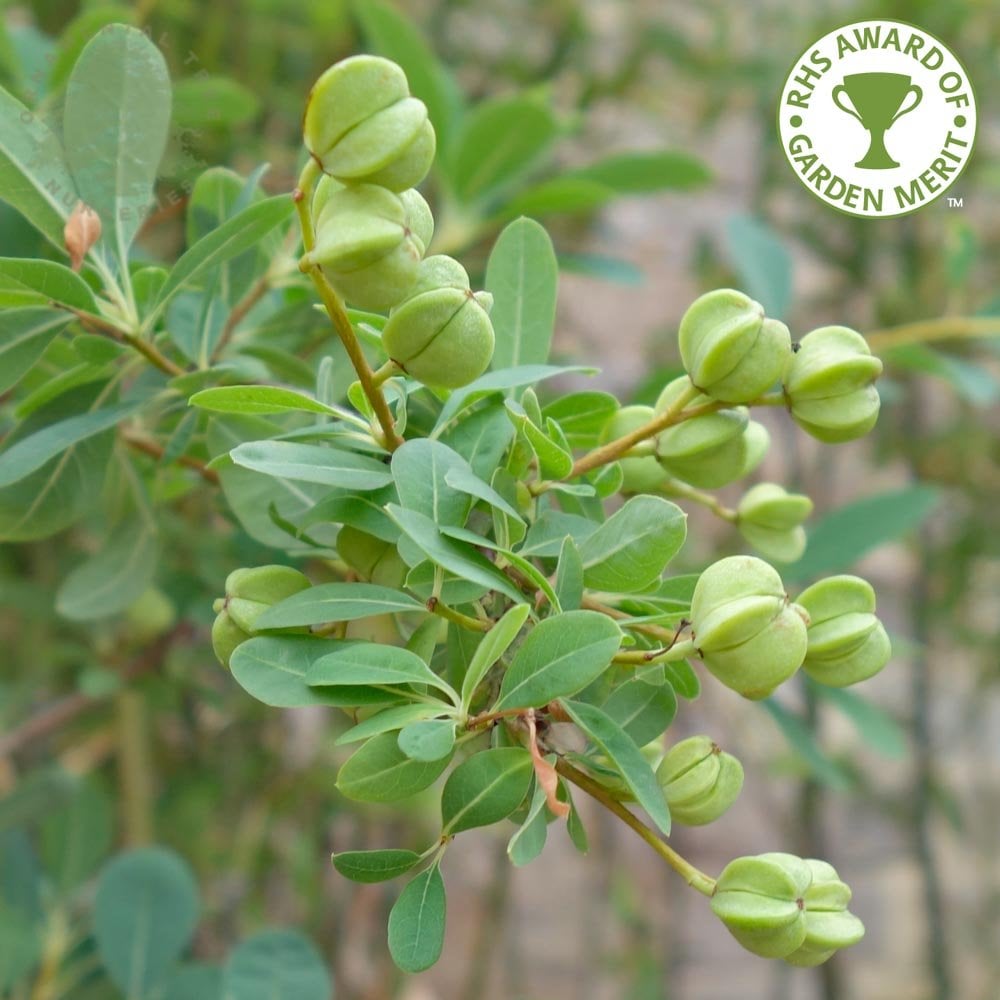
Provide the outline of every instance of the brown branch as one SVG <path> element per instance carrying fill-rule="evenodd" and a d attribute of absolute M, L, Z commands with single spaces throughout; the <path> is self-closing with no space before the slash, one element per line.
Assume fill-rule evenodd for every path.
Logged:
<path fill-rule="evenodd" d="M 165 452 L 164 448 L 157 442 L 133 432 L 122 430 L 122 438 L 128 446 L 157 460 L 162 459 Z M 215 470 L 209 468 L 202 462 L 190 456 L 183 455 L 175 459 L 178 463 L 197 472 L 205 481 L 217 486 L 220 482 L 219 476 Z"/>
<path fill-rule="evenodd" d="M 78 692 L 61 699 L 43 709 L 0 738 L 0 759 L 17 753 L 32 743 L 45 739 L 82 715 L 113 697 L 115 692 L 104 695 L 90 695 Z M 121 671 L 120 678 L 123 683 L 129 682 L 155 670 L 159 667 L 166 652 L 176 642 L 191 635 L 191 626 L 182 624 L 152 643 Z"/>

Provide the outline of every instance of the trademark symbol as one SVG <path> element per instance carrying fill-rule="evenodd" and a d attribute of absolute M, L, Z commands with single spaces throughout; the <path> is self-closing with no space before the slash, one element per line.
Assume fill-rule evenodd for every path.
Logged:
<path fill-rule="evenodd" d="M 953 208 L 963 208 L 963 198 L 961 197 L 956 198 L 948 196 L 947 201 L 948 207 Z"/>

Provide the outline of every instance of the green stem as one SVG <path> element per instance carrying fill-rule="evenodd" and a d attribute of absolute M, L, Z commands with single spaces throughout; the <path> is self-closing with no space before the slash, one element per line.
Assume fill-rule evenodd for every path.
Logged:
<path fill-rule="evenodd" d="M 865 336 L 872 350 L 886 350 L 906 344 L 933 341 L 1000 336 L 1000 319 L 988 317 L 975 317 L 958 316 L 931 319 L 873 331 Z"/>
<path fill-rule="evenodd" d="M 659 492 L 677 498 L 686 499 L 706 507 L 723 520 L 734 524 L 738 518 L 737 511 L 725 506 L 714 495 L 704 491 L 698 490 L 679 480 L 669 479 L 658 487 Z"/>
<path fill-rule="evenodd" d="M 665 649 L 657 650 L 635 650 L 621 651 L 613 656 L 613 662 L 623 664 L 635 664 L 642 665 L 672 662 L 687 658 L 696 652 L 693 640 L 688 639 L 681 642 L 676 642 Z"/>
<path fill-rule="evenodd" d="M 688 884 L 707 897 L 711 897 L 715 890 L 715 880 L 691 864 L 668 845 L 653 831 L 607 792 L 598 782 L 563 759 L 559 759 L 555 766 L 559 774 L 583 790 L 621 820 L 635 832 L 679 874 Z"/>
<path fill-rule="evenodd" d="M 492 628 L 492 622 L 484 621 L 461 613 L 443 604 L 436 598 L 432 598 L 427 603 L 428 611 L 469 630 L 487 632 Z"/>
<path fill-rule="evenodd" d="M 382 429 L 385 447 L 392 452 L 404 442 L 396 432 L 394 420 L 386 398 L 375 381 L 374 374 L 362 349 L 340 297 L 328 282 L 320 266 L 311 260 L 309 254 L 316 244 L 309 207 L 313 188 L 320 175 L 319 167 L 311 158 L 303 171 L 293 195 L 303 236 L 303 243 L 306 253 L 299 265 L 301 270 L 311 277 L 335 330 L 357 374 L 363 390 Z"/>
<path fill-rule="evenodd" d="M 404 374 L 403 369 L 394 361 L 390 359 L 373 373 L 373 382 L 378 388 L 391 378 L 399 375 Z"/>

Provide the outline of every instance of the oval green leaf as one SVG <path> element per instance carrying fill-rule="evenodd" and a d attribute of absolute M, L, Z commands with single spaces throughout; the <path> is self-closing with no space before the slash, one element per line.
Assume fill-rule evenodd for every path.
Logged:
<path fill-rule="evenodd" d="M 449 776 L 442 793 L 442 812 L 443 834 L 453 835 L 466 830 L 499 822 L 515 810 L 525 797 L 532 775 L 532 759 L 528 751 L 518 747 L 502 747 L 481 751 L 463 761 Z"/>

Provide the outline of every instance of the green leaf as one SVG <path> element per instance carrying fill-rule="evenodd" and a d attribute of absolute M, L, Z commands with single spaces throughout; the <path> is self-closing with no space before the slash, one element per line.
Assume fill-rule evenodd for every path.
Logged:
<path fill-rule="evenodd" d="M 568 178 L 588 181 L 608 187 L 618 194 L 645 194 L 665 190 L 688 190 L 701 186 L 711 179 L 711 171 L 703 161 L 686 153 L 674 151 L 657 151 L 615 154 L 593 164 L 573 171 L 563 176 Z"/>
<path fill-rule="evenodd" d="M 92 777 L 80 781 L 68 800 L 53 802 L 41 824 L 41 854 L 49 878 L 57 893 L 69 893 L 91 876 L 112 846 L 114 830 L 114 814 L 112 801 L 103 785 Z"/>
<path fill-rule="evenodd" d="M 735 268 L 747 293 L 762 304 L 768 315 L 778 319 L 785 318 L 791 300 L 792 286 L 792 258 L 781 237 L 764 222 L 749 216 L 735 216 L 729 220 L 727 231 L 729 251 Z"/>
<path fill-rule="evenodd" d="M 447 767 L 451 755 L 429 762 L 412 760 L 400 750 L 396 734 L 389 732 L 376 736 L 361 746 L 341 767 L 337 779 L 337 787 L 345 797 L 357 801 L 387 803 L 408 798 L 432 784 Z"/>
<path fill-rule="evenodd" d="M 44 308 L 0 309 L 0 393 L 4 393 L 14 386 L 39 360 L 48 346 L 73 318 L 62 311 Z"/>
<path fill-rule="evenodd" d="M 287 195 L 279 195 L 250 205 L 189 248 L 175 264 L 161 290 L 154 308 L 145 320 L 148 327 L 172 298 L 184 287 L 191 284 L 206 272 L 254 246 L 291 215 L 294 205 Z"/>
<path fill-rule="evenodd" d="M 852 780 L 842 767 L 829 758 L 821 748 L 807 725 L 799 716 L 785 708 L 772 697 L 760 702 L 761 706 L 772 716 L 791 747 L 802 760 L 818 781 L 834 789 L 845 790 L 851 786 Z"/>
<path fill-rule="evenodd" d="M 250 695 L 267 705 L 284 708 L 324 705 L 347 707 L 385 704 L 395 697 L 380 690 L 366 687 L 351 688 L 311 687 L 306 683 L 306 677 L 313 663 L 336 647 L 337 641 L 318 637 L 302 636 L 257 636 L 241 644 L 232 656 L 231 671 L 234 678 Z"/>
<path fill-rule="evenodd" d="M 454 148 L 446 163 L 454 191 L 460 201 L 469 204 L 484 201 L 501 189 L 508 186 L 538 163 L 548 150 L 558 134 L 558 125 L 551 111 L 535 100 L 516 95 L 482 102 L 466 116 L 455 138 Z"/>
<path fill-rule="evenodd" d="M 223 1000 L 277 1000 L 282 997 L 297 1000 L 333 1000 L 333 984 L 321 957 L 312 943 L 303 934 L 292 930 L 273 929 L 259 932 L 239 944 L 229 955 L 223 973 Z"/>
<path fill-rule="evenodd" d="M 400 731 L 397 738 L 399 747 L 407 757 L 420 761 L 435 761 L 445 757 L 450 757 L 455 746 L 456 724 L 453 719 L 430 719 L 411 723 Z"/>
<path fill-rule="evenodd" d="M 197 885 L 188 866 L 174 854 L 161 848 L 145 848 L 118 855 L 104 870 L 99 881 L 94 907 L 94 933 L 102 963 L 112 981 L 128 998 L 144 998 L 163 985 L 172 969 L 192 939 L 200 909 Z"/>
<path fill-rule="evenodd" d="M 499 747 L 478 752 L 459 764 L 449 776 L 442 792 L 442 835 L 452 835 L 474 828 L 493 824 L 505 818 L 518 807 L 526 795 L 533 771 L 531 754 L 521 747 Z"/>
<path fill-rule="evenodd" d="M 580 544 L 580 555 L 584 566 L 586 586 L 591 589 L 622 593 L 632 593 L 644 590 L 658 579 L 669 562 L 681 548 L 686 537 L 686 514 L 674 504 L 659 497 L 640 495 L 631 498 L 610 518 Z"/>
<path fill-rule="evenodd" d="M 814 682 L 810 679 L 808 683 L 821 699 L 830 703 L 852 722 L 861 738 L 875 750 L 887 757 L 900 760 L 906 756 L 907 742 L 906 733 L 895 719 L 885 711 L 851 690 L 830 687 Z"/>
<path fill-rule="evenodd" d="M 558 366 L 539 364 L 533 364 L 489 372 L 467 385 L 452 392 L 442 409 L 433 433 L 434 437 L 443 436 L 458 415 L 483 398 L 511 389 L 534 384 L 561 375 L 580 373 L 590 375 L 597 373 L 597 369 L 584 366 Z"/>
<path fill-rule="evenodd" d="M 223 1000 L 223 970 L 217 965 L 199 962 L 189 962 L 178 967 L 168 981 L 163 1000 Z"/>
<path fill-rule="evenodd" d="M 487 264 L 485 287 L 495 297 L 491 317 L 496 336 L 496 344 L 492 364 L 495 371 L 536 364 L 544 365 L 549 356 L 554 325 L 558 282 L 558 264 L 550 237 L 543 227 L 531 219 L 521 218 L 509 224 L 497 238 Z"/>
<path fill-rule="evenodd" d="M 445 482 L 450 486 L 476 499 L 483 501 L 517 521 L 523 524 L 523 519 L 518 511 L 501 495 L 490 485 L 481 479 L 464 461 L 462 465 L 456 465 L 447 471 L 445 475 Z"/>
<path fill-rule="evenodd" d="M 260 101 L 255 93 L 236 81 L 227 77 L 199 75 L 176 81 L 174 86 L 173 103 L 173 122 L 175 126 L 184 129 L 231 128 L 250 122 L 257 116 L 260 106 Z"/>
<path fill-rule="evenodd" d="M 102 224 L 102 240 L 114 250 L 122 267 L 126 266 L 128 249 L 153 202 L 153 191 L 159 164 L 166 146 L 170 118 L 171 88 L 168 69 L 161 53 L 143 31 L 115 23 L 100 30 L 81 52 L 67 83 L 63 121 L 67 158 L 80 198 L 97 212 Z"/>
<path fill-rule="evenodd" d="M 288 389 L 270 386 L 226 386 L 202 390 L 189 397 L 189 405 L 216 412 L 247 414 L 272 414 L 292 412 L 308 412 L 340 416 L 341 412 L 338 408 L 327 405 L 303 393 Z"/>
<path fill-rule="evenodd" d="M 383 849 L 377 850 L 341 852 L 332 856 L 333 865 L 340 874 L 353 881 L 361 883 L 376 883 L 391 880 L 407 872 L 420 862 L 421 856 L 413 851 L 401 849 Z"/>
<path fill-rule="evenodd" d="M 584 570 L 579 550 L 572 536 L 567 535 L 563 541 L 557 566 L 555 586 L 560 606 L 567 611 L 580 609 L 584 588 Z"/>
<path fill-rule="evenodd" d="M 437 135 L 437 144 L 440 151 L 447 148 L 454 127 L 462 111 L 463 101 L 461 91 L 447 69 L 435 56 L 431 48 L 414 23 L 382 0 L 355 0 L 352 9 L 361 26 L 368 43 L 375 52 L 397 63 L 405 72 L 412 94 L 424 102 Z"/>
<path fill-rule="evenodd" d="M 621 639 L 621 631 L 611 618 L 593 611 L 572 611 L 545 619 L 530 632 L 518 649 L 503 679 L 496 710 L 525 707 L 542 707 L 554 699 L 576 693 L 584 688 L 602 673 L 618 650 Z"/>
<path fill-rule="evenodd" d="M 419 438 L 404 443 L 392 454 L 391 469 L 401 507 L 418 512 L 441 525 L 460 525 L 464 523 L 471 504 L 467 492 L 448 484 L 446 478 L 450 471 L 469 469 L 466 461 L 450 448 L 436 440 Z"/>
<path fill-rule="evenodd" d="M 75 568 L 63 581 L 56 593 L 56 611 L 72 621 L 89 621 L 116 615 L 134 603 L 137 596 L 146 590 L 156 573 L 159 550 L 159 539 L 154 525 L 144 518 L 138 517 L 128 524 L 116 526 L 109 540 L 97 553 Z"/>
<path fill-rule="evenodd" d="M 513 606 L 495 623 L 478 644 L 463 678 L 461 693 L 462 707 L 464 711 L 468 710 L 477 689 L 489 670 L 506 651 L 515 639 L 528 618 L 531 610 L 530 605 L 522 603 Z"/>
<path fill-rule="evenodd" d="M 386 511 L 414 544 L 433 562 L 459 577 L 500 592 L 518 602 L 523 597 L 504 574 L 470 544 L 443 535 L 433 520 L 413 510 L 405 510 L 393 504 L 387 504 Z"/>
<path fill-rule="evenodd" d="M 0 488 L 16 483 L 42 467 L 51 459 L 67 451 L 76 445 L 113 427 L 136 409 L 138 404 L 132 402 L 73 416 L 46 427 L 18 441 L 0 455 Z"/>
<path fill-rule="evenodd" d="M 99 313 L 92 291 L 82 278 L 64 265 L 53 261 L 8 257 L 0 257 L 0 306 L 48 306 L 54 302 L 76 309 L 95 314 Z"/>
<path fill-rule="evenodd" d="M 667 683 L 652 685 L 634 677 L 617 686 L 611 693 L 602 706 L 603 711 L 641 748 L 662 734 L 670 725 L 676 713 L 677 703 L 673 687 Z"/>
<path fill-rule="evenodd" d="M 576 724 L 601 750 L 613 764 L 641 807 L 646 811 L 655 824 L 665 835 L 669 835 L 671 826 L 670 815 L 663 791 L 652 769 L 635 742 L 609 715 L 594 706 L 563 699 L 562 705 Z"/>
<path fill-rule="evenodd" d="M 527 814 L 521 825 L 508 841 L 507 852 L 512 864 L 521 868 L 539 856 L 545 845 L 547 837 L 546 795 L 543 788 L 536 782 Z M 550 763 L 554 763 L 554 754 L 549 759 Z"/>
<path fill-rule="evenodd" d="M 369 583 L 356 582 L 323 584 L 309 588 L 274 605 L 262 614 L 256 621 L 256 628 L 265 629 L 304 626 L 340 621 L 349 621 L 377 615 L 419 611 L 426 612 L 426 607 L 402 591 Z"/>
<path fill-rule="evenodd" d="M 618 400 L 611 394 L 598 391 L 583 391 L 568 394 L 558 397 L 542 409 L 542 416 L 556 421 L 572 447 L 589 447 L 597 444 L 600 433 L 619 407 Z"/>
<path fill-rule="evenodd" d="M 362 741 L 374 736 L 387 732 L 397 731 L 413 722 L 434 717 L 441 714 L 443 705 L 422 703 L 402 704 L 377 713 L 347 730 L 337 738 L 336 745 L 343 745 Z"/>
<path fill-rule="evenodd" d="M 847 570 L 860 558 L 881 545 L 905 536 L 923 523 L 940 501 L 940 494 L 935 488 L 925 485 L 915 485 L 865 498 L 831 511 L 818 520 L 810 533 L 806 553 L 800 560 L 783 569 L 783 576 L 790 580 L 801 580 L 820 575 Z"/>
<path fill-rule="evenodd" d="M 0 939 L 4 945 L 0 952 L 0 990 L 4 991 L 4 996 L 15 995 L 6 992 L 16 985 L 34 969 L 42 955 L 44 940 L 40 928 L 25 919 L 22 914 L 11 909 L 0 902 Z"/>
<path fill-rule="evenodd" d="M 565 538 L 572 537 L 578 548 L 597 528 L 596 523 L 588 518 L 548 508 L 539 516 L 529 530 L 520 551 L 521 556 L 556 558 L 560 555 Z"/>
<path fill-rule="evenodd" d="M 309 686 L 389 686 L 401 684 L 425 684 L 442 691 L 457 701 L 458 697 L 448 684 L 435 674 L 419 656 L 406 649 L 373 642 L 350 642 L 334 652 L 320 658 L 314 662 L 307 676 Z M 334 584 L 329 586 L 352 588 L 357 584 Z"/>
<path fill-rule="evenodd" d="M 392 483 L 392 475 L 387 466 L 375 459 L 350 451 L 323 446 L 281 441 L 256 441 L 240 444 L 230 452 L 230 456 L 237 465 L 274 477 L 337 487 L 350 490 L 374 490 Z"/>
<path fill-rule="evenodd" d="M 50 460 L 27 478 L 0 490 L 0 541 L 24 541 L 46 537 L 69 526 L 100 502 L 102 488 L 113 445 L 114 432 L 110 430 L 80 441 Z M 94 404 L 97 394 L 104 386 L 87 385 L 64 394 L 39 410 L 15 428 L 8 438 L 11 448 L 56 425 L 66 417 L 75 416 Z"/>
<path fill-rule="evenodd" d="M 40 116 L 31 111 L 0 86 L 0 197 L 19 212 L 60 251 L 65 252 L 63 230 L 67 217 L 79 198 L 67 165 L 62 145 Z"/>
<path fill-rule="evenodd" d="M 616 197 L 616 192 L 608 186 L 583 178 L 563 175 L 528 187 L 516 193 L 503 207 L 503 216 L 510 217 L 525 215 L 534 217 L 554 214 L 573 214 L 589 212 L 599 208 Z"/>
<path fill-rule="evenodd" d="M 688 661 L 677 661 L 665 664 L 665 676 L 667 681 L 677 694 L 689 700 L 695 700 L 700 693 L 700 682 L 697 674 Z"/>
<path fill-rule="evenodd" d="M 443 947 L 446 916 L 446 900 L 444 884 L 437 863 L 415 877 L 405 888 L 391 910 L 388 925 L 388 944 L 393 961 L 403 972 L 416 973 L 429 969 L 439 958 Z"/>

